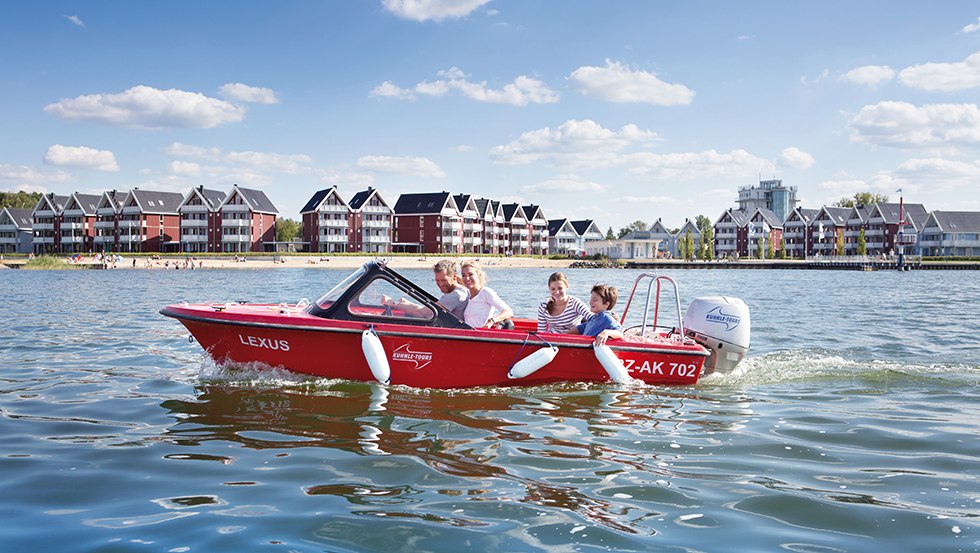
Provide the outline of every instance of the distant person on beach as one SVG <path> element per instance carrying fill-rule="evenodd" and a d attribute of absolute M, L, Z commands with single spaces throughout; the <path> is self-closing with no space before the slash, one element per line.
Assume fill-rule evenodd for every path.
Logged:
<path fill-rule="evenodd" d="M 615 287 L 603 284 L 596 284 L 591 291 L 589 306 L 594 316 L 587 322 L 570 328 L 568 334 L 577 334 L 596 337 L 595 344 L 602 347 L 609 338 L 618 339 L 623 338 L 622 327 L 612 314 L 611 310 L 616 304 L 618 297 L 618 293 Z"/>
<path fill-rule="evenodd" d="M 499 296 L 495 291 L 486 286 L 486 276 L 479 264 L 473 261 L 467 261 L 462 264 L 461 269 L 462 284 L 469 292 L 469 298 L 464 313 L 464 322 L 474 328 L 513 328 L 513 311 Z"/>
<path fill-rule="evenodd" d="M 548 283 L 550 298 L 539 305 L 537 332 L 566 333 L 568 329 L 593 317 L 586 303 L 575 297 L 568 295 L 569 282 L 566 276 L 560 272 L 555 272 L 549 278 Z"/>

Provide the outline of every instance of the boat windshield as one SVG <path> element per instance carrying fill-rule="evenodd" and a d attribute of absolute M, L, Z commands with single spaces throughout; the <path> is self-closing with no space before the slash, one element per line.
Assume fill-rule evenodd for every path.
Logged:
<path fill-rule="evenodd" d="M 366 270 L 363 266 L 348 276 L 318 300 L 316 303 L 320 308 L 325 309 L 329 307 L 354 283 L 364 276 Z"/>

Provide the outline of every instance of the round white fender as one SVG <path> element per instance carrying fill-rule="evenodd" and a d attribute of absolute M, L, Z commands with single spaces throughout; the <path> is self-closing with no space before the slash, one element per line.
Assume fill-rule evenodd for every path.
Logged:
<path fill-rule="evenodd" d="M 552 344 L 547 347 L 538 350 L 517 362 L 508 372 L 508 378 L 513 379 L 523 378 L 535 372 L 549 363 L 554 359 L 558 352 L 558 348 Z"/>
<path fill-rule="evenodd" d="M 630 382 L 631 378 L 621 361 L 607 345 L 594 346 L 595 355 L 612 380 L 619 384 L 625 384 Z"/>
<path fill-rule="evenodd" d="M 390 368 L 386 354 L 378 336 L 371 328 L 362 332 L 362 349 L 366 360 L 375 379 L 381 384 L 386 385 L 390 383 Z"/>

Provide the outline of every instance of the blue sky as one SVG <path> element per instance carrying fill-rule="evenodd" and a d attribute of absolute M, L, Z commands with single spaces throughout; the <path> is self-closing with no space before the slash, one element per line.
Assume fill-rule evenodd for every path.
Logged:
<path fill-rule="evenodd" d="M 197 185 L 226 190 L 234 183 L 265 191 L 284 216 L 294 218 L 315 190 L 337 184 L 345 198 L 372 185 L 393 205 L 399 194 L 442 190 L 541 205 L 549 218 L 594 218 L 603 229 L 660 218 L 673 228 L 702 213 L 713 220 L 736 201 L 738 188 L 774 177 L 798 188 L 803 207 L 819 207 L 862 190 L 882 193 L 941 210 L 980 210 L 980 6 L 974 1 L 823 1 L 819 2 L 423 0 L 137 2 L 108 0 L 97 2 L 3 2 L 0 12 L 0 189 L 67 193 L 139 188 L 184 192 Z"/>

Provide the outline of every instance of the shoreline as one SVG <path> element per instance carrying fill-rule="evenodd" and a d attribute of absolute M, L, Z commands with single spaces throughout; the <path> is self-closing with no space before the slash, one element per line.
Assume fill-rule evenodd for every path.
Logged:
<path fill-rule="evenodd" d="M 353 270 L 368 262 L 383 259 L 387 260 L 387 265 L 395 270 L 406 269 L 431 269 L 443 256 L 436 255 L 387 257 L 366 255 L 318 256 L 275 256 L 263 253 L 243 255 L 244 261 L 238 261 L 232 256 L 210 257 L 206 255 L 201 257 L 163 257 L 155 260 L 153 254 L 121 255 L 122 261 L 108 264 L 110 269 L 147 270 L 191 270 L 190 263 L 195 263 L 194 269 L 228 269 L 245 270 L 313 268 Z M 460 256 L 445 256 L 460 263 L 467 260 L 477 260 L 485 268 L 544 268 L 565 269 L 578 260 L 522 257 L 474 256 L 470 257 Z M 70 269 L 103 269 L 103 263 L 88 255 L 75 263 L 67 263 L 66 258 L 60 258 L 65 264 L 42 268 L 55 270 Z M 0 260 L 0 268 L 21 268 L 29 261 L 25 258 Z"/>

